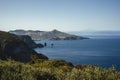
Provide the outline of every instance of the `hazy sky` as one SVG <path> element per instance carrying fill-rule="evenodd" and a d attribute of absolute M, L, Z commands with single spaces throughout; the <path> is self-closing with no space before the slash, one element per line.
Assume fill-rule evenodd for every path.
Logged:
<path fill-rule="evenodd" d="M 120 30 L 120 0 L 0 0 L 0 30 L 5 30 L 5 31 L 18 29 L 33 30 L 46 30 L 48 31 L 53 29 L 57 29 L 63 31 L 72 31 L 91 30 Z"/>

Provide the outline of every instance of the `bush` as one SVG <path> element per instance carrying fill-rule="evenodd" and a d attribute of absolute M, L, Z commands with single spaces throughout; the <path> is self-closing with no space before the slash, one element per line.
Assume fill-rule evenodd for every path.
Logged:
<path fill-rule="evenodd" d="M 10 59 L 7 61 L 0 60 L 0 80 L 120 80 L 120 72 L 116 70 L 114 66 L 108 69 L 101 68 L 97 66 L 89 65 L 80 65 L 80 64 L 75 66 L 74 68 L 73 66 L 66 64 L 69 63 L 64 61 L 58 60 L 51 60 L 39 61 L 36 63 L 32 64 L 17 62 Z"/>

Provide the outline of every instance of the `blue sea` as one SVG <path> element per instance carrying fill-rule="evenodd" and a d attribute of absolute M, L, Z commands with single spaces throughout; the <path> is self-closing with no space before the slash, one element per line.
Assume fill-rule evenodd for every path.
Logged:
<path fill-rule="evenodd" d="M 47 45 L 47 46 L 43 48 L 38 48 L 34 49 L 39 53 L 42 53 L 49 57 L 49 59 L 62 59 L 73 63 L 74 65 L 79 64 L 87 64 L 87 65 L 89 64 L 98 65 L 103 68 L 108 68 L 112 66 L 113 65 L 115 66 L 117 70 L 120 70 L 120 36 L 101 36 L 97 37 L 99 36 L 94 37 L 96 36 L 91 36 L 90 39 L 76 40 L 61 40 L 55 41 L 57 40 L 50 41 L 52 40 L 40 41 L 35 41 L 36 43 L 40 43 L 44 44 L 46 41 Z M 53 49 L 51 46 L 52 42 L 54 44 Z"/>

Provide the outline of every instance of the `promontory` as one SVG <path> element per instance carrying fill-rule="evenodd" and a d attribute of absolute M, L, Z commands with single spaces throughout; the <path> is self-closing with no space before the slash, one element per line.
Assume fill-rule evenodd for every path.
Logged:
<path fill-rule="evenodd" d="M 89 39 L 86 37 L 74 35 L 59 31 L 55 29 L 51 31 L 41 31 L 35 30 L 37 31 L 29 30 L 25 31 L 27 30 L 14 30 L 8 31 L 11 33 L 18 35 L 26 35 L 30 36 L 33 40 L 74 40 L 85 39 Z"/>

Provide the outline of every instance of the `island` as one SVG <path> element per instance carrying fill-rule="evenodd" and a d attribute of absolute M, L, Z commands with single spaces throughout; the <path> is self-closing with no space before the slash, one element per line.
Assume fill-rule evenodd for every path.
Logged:
<path fill-rule="evenodd" d="M 89 38 L 81 36 L 77 36 L 77 35 L 70 34 L 56 30 L 55 28 L 54 30 L 50 31 L 43 31 L 35 30 L 37 31 L 29 30 L 25 31 L 27 30 L 12 30 L 8 32 L 18 35 L 27 35 L 31 37 L 33 41 L 34 40 L 78 40 L 85 39 L 89 39 Z"/>

